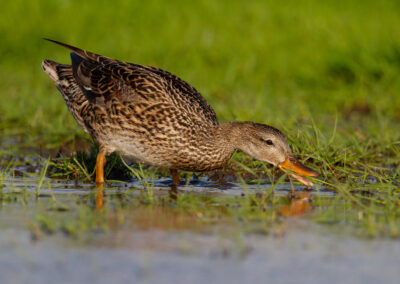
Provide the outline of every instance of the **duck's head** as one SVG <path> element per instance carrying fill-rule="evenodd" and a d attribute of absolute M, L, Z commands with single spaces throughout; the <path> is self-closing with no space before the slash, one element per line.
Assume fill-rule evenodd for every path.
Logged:
<path fill-rule="evenodd" d="M 261 161 L 267 162 L 277 167 L 286 172 L 288 169 L 290 175 L 310 188 L 313 184 L 307 179 L 302 176 L 308 176 L 315 177 L 319 175 L 318 172 L 303 165 L 295 158 L 290 148 L 286 138 L 282 132 L 275 128 L 267 125 L 249 122 L 244 122 L 241 128 L 241 144 L 238 148 L 247 154 Z"/>

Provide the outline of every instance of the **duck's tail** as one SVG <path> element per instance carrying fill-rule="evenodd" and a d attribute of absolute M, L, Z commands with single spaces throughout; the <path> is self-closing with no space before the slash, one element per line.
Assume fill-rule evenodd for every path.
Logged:
<path fill-rule="evenodd" d="M 88 104 L 87 99 L 83 92 L 79 86 L 76 82 L 73 75 L 72 66 L 68 65 L 60 64 L 58 63 L 47 59 L 42 61 L 42 67 L 45 73 L 52 79 L 59 90 L 62 94 L 65 101 L 68 109 L 79 124 L 86 130 L 86 127 L 80 114 L 79 111 L 83 106 L 84 104 Z"/>
<path fill-rule="evenodd" d="M 63 83 L 65 81 L 69 81 L 71 75 L 72 77 L 72 69 L 70 65 L 64 65 L 47 59 L 42 61 L 42 68 L 47 75 L 57 84 Z"/>
<path fill-rule="evenodd" d="M 47 59 L 42 61 L 42 67 L 45 73 L 52 79 L 63 95 L 66 102 L 76 99 L 76 96 L 80 97 L 83 93 L 78 85 L 75 80 L 73 75 L 72 66 L 68 65 L 61 64 Z"/>

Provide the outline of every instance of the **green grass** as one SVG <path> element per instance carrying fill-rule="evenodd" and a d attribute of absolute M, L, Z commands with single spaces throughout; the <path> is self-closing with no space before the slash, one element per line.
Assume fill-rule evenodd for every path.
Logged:
<path fill-rule="evenodd" d="M 49 78 L 41 71 L 40 63 L 45 57 L 66 63 L 70 61 L 68 51 L 41 39 L 45 37 L 57 39 L 93 51 L 123 60 L 162 67 L 180 76 L 199 89 L 215 109 L 221 121 L 238 120 L 251 120 L 272 124 L 294 135 L 297 129 L 304 133 L 313 120 L 323 132 L 331 132 L 336 115 L 338 120 L 338 144 L 348 140 L 355 130 L 368 138 L 376 136 L 381 143 L 398 139 L 400 112 L 399 80 L 400 70 L 400 21 L 398 5 L 395 1 L 352 1 L 305 1 L 300 4 L 296 1 L 275 2 L 255 1 L 198 1 L 194 2 L 174 1 L 118 1 L 112 4 L 107 1 L 70 1 L 62 3 L 42 0 L 29 3 L 22 1 L 8 1 L 4 6 L 0 21 L 1 46 L 0 87 L 2 94 L 0 98 L 0 127 L 5 133 L 23 135 L 28 139 L 43 140 L 51 145 L 57 145 L 62 140 L 84 135 L 65 108 L 62 98 Z"/>
<path fill-rule="evenodd" d="M 68 51 L 41 39 L 47 37 L 125 61 L 161 67 L 181 77 L 196 87 L 214 108 L 221 122 L 250 120 L 270 124 L 284 131 L 295 153 L 302 161 L 320 171 L 320 186 L 338 192 L 332 202 L 316 199 L 317 205 L 310 219 L 323 224 L 347 224 L 363 236 L 384 236 L 399 237 L 400 209 L 399 183 L 400 165 L 400 6 L 397 1 L 178 1 L 74 1 L 15 1 L 4 2 L 0 14 L 0 132 L 0 185 L 23 165 L 36 165 L 38 161 L 19 161 L 23 147 L 40 149 L 42 165 L 49 155 L 42 149 L 53 149 L 88 138 L 69 114 L 61 96 L 51 81 L 41 70 L 41 60 L 46 58 L 66 63 L 70 61 Z M 88 181 L 93 180 L 95 148 L 91 152 L 53 156 L 49 163 L 48 176 Z M 278 171 L 237 152 L 225 171 L 226 176 L 234 176 L 236 182 L 259 182 L 268 180 L 274 183 L 279 179 Z M 247 205 L 236 209 L 228 208 L 222 215 L 229 220 L 275 218 L 276 210 L 263 211 Z M 185 213 L 206 216 L 216 209 L 205 201 L 192 196 L 186 196 L 177 204 Z M 132 173 L 114 156 L 109 158 L 106 170 L 108 179 L 129 179 Z M 63 225 L 46 223 L 49 216 L 38 223 L 47 231 L 62 229 L 78 233 L 81 223 Z M 168 174 L 160 169 L 135 168 L 134 172 L 141 177 Z M 161 201 L 149 190 L 144 198 L 158 208 Z M 268 208 L 283 201 L 279 199 L 267 199 Z M 3 147 L 9 137 L 16 139 L 9 148 Z M 0 200 L 14 200 L 2 192 Z M 85 209 L 72 208 L 75 213 Z M 200 208 L 194 213 L 191 208 Z M 25 177 L 33 174 L 24 172 Z"/>

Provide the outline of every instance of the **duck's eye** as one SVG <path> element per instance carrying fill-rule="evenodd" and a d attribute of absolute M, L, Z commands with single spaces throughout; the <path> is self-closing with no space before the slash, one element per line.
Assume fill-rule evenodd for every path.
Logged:
<path fill-rule="evenodd" d="M 259 138 L 261 142 L 265 143 L 270 146 L 273 145 L 273 141 L 270 139 Z"/>
<path fill-rule="evenodd" d="M 269 140 L 265 140 L 266 144 L 269 145 L 273 145 L 273 144 L 272 140 L 268 139 Z"/>

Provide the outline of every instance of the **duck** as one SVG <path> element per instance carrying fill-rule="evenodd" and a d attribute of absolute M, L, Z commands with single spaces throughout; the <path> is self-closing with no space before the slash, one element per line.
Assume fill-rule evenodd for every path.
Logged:
<path fill-rule="evenodd" d="M 222 168 L 231 158 L 235 150 L 240 150 L 256 159 L 273 165 L 284 171 L 308 187 L 313 187 L 312 181 L 304 177 L 317 177 L 319 173 L 299 162 L 295 157 L 284 134 L 275 127 L 250 121 L 219 123 L 215 112 L 202 95 L 192 86 L 180 78 L 160 68 L 125 62 L 87 51 L 55 40 L 44 39 L 70 50 L 71 64 L 62 64 L 47 59 L 42 61 L 42 68 L 47 75 L 53 81 L 65 100 L 66 106 L 76 121 L 99 145 L 99 151 L 96 160 L 96 174 L 95 181 L 98 186 L 104 184 L 104 168 L 107 156 L 114 152 L 135 162 L 171 169 L 172 184 L 180 184 L 178 170 L 197 172 L 210 171 Z"/>

